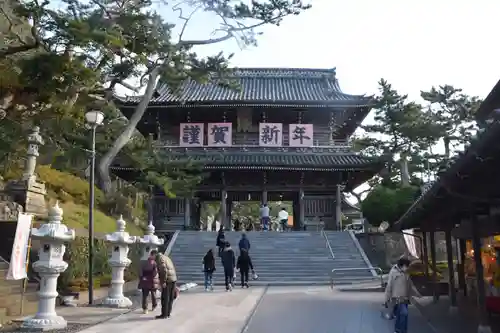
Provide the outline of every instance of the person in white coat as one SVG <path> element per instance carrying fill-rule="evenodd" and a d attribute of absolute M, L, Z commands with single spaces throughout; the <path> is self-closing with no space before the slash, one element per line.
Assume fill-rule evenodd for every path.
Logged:
<path fill-rule="evenodd" d="M 278 216 L 278 218 L 283 231 L 287 231 L 288 227 L 288 221 L 289 215 L 285 208 L 283 208 L 279 211 Z"/>

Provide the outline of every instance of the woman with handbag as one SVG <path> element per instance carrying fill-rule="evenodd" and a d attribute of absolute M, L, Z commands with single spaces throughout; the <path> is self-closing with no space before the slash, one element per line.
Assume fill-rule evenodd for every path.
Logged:
<path fill-rule="evenodd" d="M 148 295 L 151 299 L 153 311 L 157 306 L 156 292 L 159 288 L 159 278 L 157 266 L 155 256 L 150 254 L 149 258 L 145 262 L 144 260 L 141 267 L 141 271 L 138 288 L 142 290 L 142 308 L 144 313 L 147 314 L 148 312 Z"/>

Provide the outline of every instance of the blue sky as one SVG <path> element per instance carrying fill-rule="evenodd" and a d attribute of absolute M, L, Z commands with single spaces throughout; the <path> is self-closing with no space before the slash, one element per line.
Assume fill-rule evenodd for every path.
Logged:
<path fill-rule="evenodd" d="M 450 84 L 463 89 L 468 94 L 485 97 L 500 77 L 500 47 L 495 37 L 498 29 L 498 15 L 500 11 L 500 2 L 490 0 L 462 1 L 440 0 L 401 1 L 391 0 L 351 0 L 347 1 L 333 0 L 311 0 L 313 7 L 299 16 L 287 18 L 279 27 L 266 27 L 260 30 L 264 33 L 259 39 L 259 46 L 241 50 L 233 40 L 196 50 L 202 55 L 214 54 L 222 50 L 228 53 L 236 53 L 231 63 L 240 67 L 289 67 L 336 68 L 341 87 L 347 93 L 376 93 L 378 80 L 383 77 L 403 93 L 409 94 L 412 99 L 418 99 L 420 89 L 428 89 L 433 85 Z M 216 27 L 218 22 L 212 15 L 200 14 L 191 22 L 185 36 L 190 39 L 194 38 L 203 39 Z"/>

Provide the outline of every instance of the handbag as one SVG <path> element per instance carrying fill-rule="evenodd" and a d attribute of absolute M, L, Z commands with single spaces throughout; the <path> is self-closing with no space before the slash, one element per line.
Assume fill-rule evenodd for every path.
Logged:
<path fill-rule="evenodd" d="M 258 274 L 254 271 L 252 271 L 252 278 L 253 280 L 257 280 L 259 278 Z"/>

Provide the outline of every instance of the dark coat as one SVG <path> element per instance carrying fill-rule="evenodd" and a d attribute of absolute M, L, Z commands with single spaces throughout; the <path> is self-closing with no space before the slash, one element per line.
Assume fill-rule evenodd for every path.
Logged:
<path fill-rule="evenodd" d="M 157 265 L 154 260 L 146 260 L 148 261 L 143 261 L 141 267 L 141 271 L 139 283 L 139 289 L 155 290 L 160 288 L 160 284 L 159 275 Z"/>
<path fill-rule="evenodd" d="M 204 257 L 203 260 L 203 268 L 204 272 L 208 272 L 210 273 L 215 271 L 216 270 L 215 265 L 215 258 L 213 254 L 214 253 L 210 254 L 207 253 Z"/>
<path fill-rule="evenodd" d="M 237 269 L 241 270 L 242 271 L 247 271 L 255 269 L 253 267 L 253 265 L 251 259 L 247 251 L 242 251 L 237 261 Z"/>
<path fill-rule="evenodd" d="M 220 247 L 224 247 L 225 245 L 225 235 L 223 231 L 218 233 L 216 241 L 216 246 Z"/>
<path fill-rule="evenodd" d="M 227 247 L 222 251 L 221 256 L 222 265 L 223 265 L 225 271 L 233 271 L 236 265 L 236 261 L 235 254 L 231 247 Z"/>
<path fill-rule="evenodd" d="M 248 239 L 245 235 L 243 235 L 239 242 L 239 248 L 241 252 L 241 249 L 250 250 L 251 245 Z"/>

